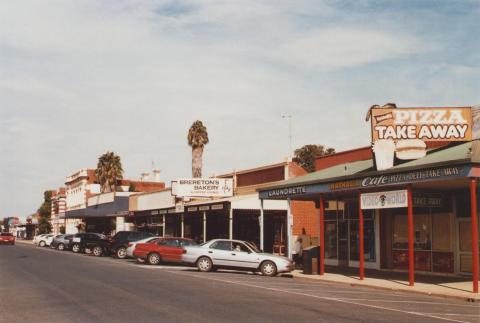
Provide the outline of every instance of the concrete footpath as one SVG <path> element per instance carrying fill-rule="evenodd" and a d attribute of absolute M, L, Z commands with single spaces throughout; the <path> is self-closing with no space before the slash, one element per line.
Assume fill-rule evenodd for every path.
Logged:
<path fill-rule="evenodd" d="M 342 283 L 351 285 L 352 287 L 361 286 L 389 290 L 409 292 L 435 296 L 462 299 L 472 302 L 480 302 L 480 295 L 472 293 L 472 281 L 467 278 L 449 277 L 429 277 L 425 276 L 419 277 L 414 286 L 409 286 L 408 277 L 400 277 L 406 274 L 373 271 L 370 278 L 367 272 L 364 281 L 348 272 L 335 273 L 326 273 L 323 275 L 309 275 L 303 274 L 301 270 L 296 270 L 291 274 L 295 277 L 303 278 L 322 281 Z"/>

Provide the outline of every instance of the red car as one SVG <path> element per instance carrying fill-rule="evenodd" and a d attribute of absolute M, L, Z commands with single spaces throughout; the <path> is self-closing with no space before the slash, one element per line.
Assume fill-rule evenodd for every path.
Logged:
<path fill-rule="evenodd" d="M 14 245 L 15 243 L 15 238 L 12 233 L 3 232 L 1 233 L 0 234 L 0 244 L 9 244 Z"/>
<path fill-rule="evenodd" d="M 133 253 L 134 257 L 139 258 L 146 261 L 152 265 L 156 265 L 162 262 L 173 262 L 180 263 L 182 260 L 183 246 L 189 246 L 198 244 L 194 240 L 185 238 L 180 238 L 172 237 L 170 238 L 160 238 L 150 243 L 141 243 L 137 244 Z"/>

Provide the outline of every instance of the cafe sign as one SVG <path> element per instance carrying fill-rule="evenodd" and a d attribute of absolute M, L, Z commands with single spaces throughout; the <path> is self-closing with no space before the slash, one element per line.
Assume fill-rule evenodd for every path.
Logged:
<path fill-rule="evenodd" d="M 470 141 L 472 138 L 472 110 L 468 107 L 461 107 L 457 108 L 379 108 L 371 110 L 372 142 L 379 140 L 398 140 L 419 139 L 423 141 Z"/>
<path fill-rule="evenodd" d="M 361 194 L 361 209 L 367 210 L 368 209 L 376 209 L 397 208 L 408 207 L 408 199 L 407 190 L 398 190 L 396 191 L 390 191 L 370 193 L 365 193 Z"/>
<path fill-rule="evenodd" d="M 233 196 L 233 179 L 213 178 L 204 179 L 198 178 L 192 178 L 190 179 L 178 179 L 175 183 L 175 191 L 171 194 L 174 194 L 178 197 L 229 197 Z"/>

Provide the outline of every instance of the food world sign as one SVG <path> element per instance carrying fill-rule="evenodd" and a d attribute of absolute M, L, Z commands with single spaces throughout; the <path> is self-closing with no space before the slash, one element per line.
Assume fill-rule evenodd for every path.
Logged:
<path fill-rule="evenodd" d="M 178 179 L 175 184 L 175 192 L 174 194 L 178 197 L 229 197 L 233 196 L 233 179 L 224 179 L 212 178 L 206 179 L 193 178 L 189 179 Z"/>
<path fill-rule="evenodd" d="M 361 194 L 361 209 L 376 209 L 395 208 L 408 207 L 408 201 L 407 190 L 398 190 L 396 191 L 391 191 L 371 193 L 367 193 Z"/>
<path fill-rule="evenodd" d="M 380 108 L 371 110 L 372 130 L 372 141 L 382 140 L 387 139 L 396 140 L 419 139 L 425 141 L 470 141 L 472 138 L 472 113 L 471 108 L 467 107 L 463 108 Z"/>

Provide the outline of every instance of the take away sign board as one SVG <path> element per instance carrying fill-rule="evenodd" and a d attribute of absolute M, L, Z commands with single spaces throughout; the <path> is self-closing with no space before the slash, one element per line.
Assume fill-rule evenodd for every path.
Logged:
<path fill-rule="evenodd" d="M 470 141 L 472 138 L 472 112 L 470 107 L 461 107 L 457 108 L 403 108 L 371 109 L 372 135 L 372 141 L 387 139 L 397 140 L 414 139 L 419 139 L 425 141 Z"/>
<path fill-rule="evenodd" d="M 233 179 L 215 178 L 208 178 L 204 179 L 198 178 L 189 178 L 187 179 L 178 179 L 175 184 L 175 190 L 172 192 L 178 197 L 229 197 L 233 196 Z"/>

